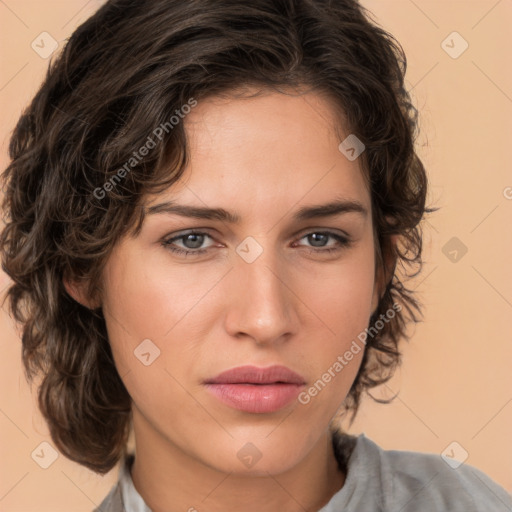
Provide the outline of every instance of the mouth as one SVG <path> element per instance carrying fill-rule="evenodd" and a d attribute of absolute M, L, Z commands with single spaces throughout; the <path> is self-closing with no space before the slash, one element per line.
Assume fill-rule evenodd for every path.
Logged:
<path fill-rule="evenodd" d="M 286 367 L 278 365 L 265 368 L 259 368 L 252 366 L 243 366 L 226 371 L 211 379 L 204 381 L 205 388 L 221 402 L 235 409 L 250 413 L 268 413 L 275 412 L 283 408 L 295 400 L 305 384 L 304 378 Z"/>

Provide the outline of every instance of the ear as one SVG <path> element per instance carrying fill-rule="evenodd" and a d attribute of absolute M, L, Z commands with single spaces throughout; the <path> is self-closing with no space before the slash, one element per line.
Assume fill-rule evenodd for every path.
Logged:
<path fill-rule="evenodd" d="M 87 281 L 83 281 L 71 280 L 65 277 L 63 281 L 64 286 L 68 294 L 77 302 L 83 306 L 89 309 L 94 309 L 99 308 L 101 304 L 99 300 L 92 300 L 89 296 L 87 290 Z"/>
<path fill-rule="evenodd" d="M 381 249 L 384 268 L 380 267 L 376 268 L 376 274 L 374 290 L 372 298 L 372 314 L 375 312 L 387 286 L 394 276 L 397 259 L 395 248 L 396 248 L 399 235 L 390 235 L 387 242 Z"/>

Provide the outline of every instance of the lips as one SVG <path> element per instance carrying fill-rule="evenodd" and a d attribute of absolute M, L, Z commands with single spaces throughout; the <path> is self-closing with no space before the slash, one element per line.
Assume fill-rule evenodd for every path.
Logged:
<path fill-rule="evenodd" d="M 267 368 L 259 368 L 252 366 L 242 366 L 225 371 L 213 378 L 204 381 L 207 390 L 223 403 L 238 410 L 250 413 L 269 413 L 277 411 L 289 404 L 297 397 L 305 383 L 304 378 L 295 372 L 284 366 L 275 365 Z"/>
<path fill-rule="evenodd" d="M 223 372 L 214 378 L 206 380 L 205 383 L 210 384 L 263 384 L 284 383 L 301 385 L 306 383 L 303 377 L 284 366 L 278 365 L 265 368 L 258 368 L 254 366 L 243 366 L 231 369 Z"/>

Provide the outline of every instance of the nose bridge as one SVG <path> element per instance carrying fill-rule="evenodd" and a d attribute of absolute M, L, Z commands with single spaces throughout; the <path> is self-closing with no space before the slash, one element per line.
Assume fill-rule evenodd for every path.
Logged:
<path fill-rule="evenodd" d="M 248 248 L 242 243 L 235 260 L 235 268 L 231 278 L 233 282 L 233 293 L 230 298 L 227 319 L 228 323 L 227 327 L 232 335 L 246 334 L 259 343 L 274 342 L 293 329 L 294 312 L 292 311 L 293 305 L 285 275 L 283 262 L 268 244 L 265 248 L 260 241 L 259 255 L 253 260 L 246 255 L 258 248 L 253 244 L 246 253 L 242 251 Z"/>

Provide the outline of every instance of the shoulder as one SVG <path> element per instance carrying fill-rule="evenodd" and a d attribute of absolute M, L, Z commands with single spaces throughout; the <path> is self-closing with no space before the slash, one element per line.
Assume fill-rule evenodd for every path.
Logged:
<path fill-rule="evenodd" d="M 450 465 L 439 455 L 419 452 L 396 450 L 384 450 L 362 433 L 358 438 L 349 460 L 349 472 L 354 469 L 364 483 L 365 477 L 379 480 L 379 501 L 383 510 L 401 510 L 401 512 L 410 512 L 420 510 L 429 510 L 459 512 L 479 512 L 483 510 L 495 512 L 512 512 L 512 496 L 503 488 L 478 469 L 468 464 Z"/>
<path fill-rule="evenodd" d="M 439 455 L 408 451 L 390 450 L 382 450 L 382 459 L 385 466 L 389 467 L 393 475 L 393 487 L 396 494 L 427 500 L 434 505 L 436 510 L 464 510 L 465 512 L 482 510 L 512 512 L 512 497 L 500 486 L 481 471 L 468 464 L 454 464 L 450 465 Z"/>

